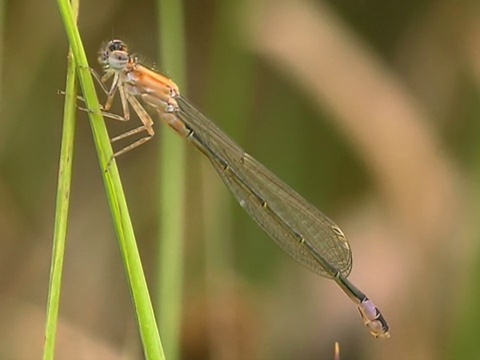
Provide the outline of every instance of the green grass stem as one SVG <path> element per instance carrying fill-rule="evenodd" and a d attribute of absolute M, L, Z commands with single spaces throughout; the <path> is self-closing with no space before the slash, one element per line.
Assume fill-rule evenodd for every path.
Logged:
<path fill-rule="evenodd" d="M 158 317 L 161 321 L 161 332 L 168 358 L 172 360 L 179 359 L 179 351 L 182 308 L 184 265 L 184 243 L 186 224 L 185 206 L 186 194 L 186 160 L 185 141 L 172 131 L 161 131 L 159 143 L 160 161 L 159 177 L 160 191 L 159 206 L 160 210 L 159 229 L 159 240 L 158 273 L 159 284 L 158 299 Z M 175 0 L 159 0 L 158 5 L 158 19 L 160 26 L 160 40 L 161 66 L 182 90 L 185 84 L 185 53 L 184 18 L 183 3 Z"/>
<path fill-rule="evenodd" d="M 106 127 L 100 112 L 100 108 L 93 81 L 83 46 L 70 3 L 66 0 L 57 0 L 58 4 L 72 51 L 77 62 L 77 72 L 86 106 L 90 111 L 89 116 L 100 165 L 106 189 L 106 193 L 112 214 L 114 224 L 121 250 L 122 257 L 127 274 L 136 312 L 144 352 L 147 359 L 165 359 L 163 350 L 148 290 L 139 255 L 126 201 L 115 160 L 111 161 L 113 154 Z"/>
<path fill-rule="evenodd" d="M 50 273 L 49 294 L 47 304 L 44 351 L 43 356 L 43 360 L 52 360 L 54 357 L 56 333 L 57 328 L 62 274 L 67 230 L 69 203 L 71 188 L 72 166 L 76 113 L 76 63 L 70 47 L 68 58 L 67 76 L 65 89 L 66 93 L 64 108 L 64 116 L 60 157 L 57 192 L 52 256 Z M 78 12 L 78 0 L 75 0 L 72 4 L 74 11 L 74 18 L 76 19 Z"/>

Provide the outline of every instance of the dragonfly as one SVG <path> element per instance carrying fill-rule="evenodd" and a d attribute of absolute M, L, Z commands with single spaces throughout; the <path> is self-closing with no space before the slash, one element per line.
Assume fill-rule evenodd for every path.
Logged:
<path fill-rule="evenodd" d="M 377 306 L 361 291 L 347 279 L 352 269 L 352 252 L 346 236 L 336 224 L 259 162 L 247 153 L 184 97 L 175 83 L 165 75 L 149 68 L 139 62 L 138 57 L 130 53 L 126 44 L 119 39 L 110 41 L 100 49 L 98 59 L 105 72 L 101 76 L 93 69 L 92 73 L 106 94 L 107 98 L 103 107 L 104 115 L 120 121 L 129 121 L 131 107 L 141 121 L 141 125 L 111 139 L 112 143 L 139 134 L 144 135 L 113 154 L 115 158 L 142 145 L 154 136 L 153 119 L 145 107 L 153 110 L 163 122 L 188 141 L 207 157 L 222 180 L 241 206 L 280 247 L 295 260 L 318 275 L 334 280 L 357 307 L 363 322 L 374 337 L 384 339 L 390 337 L 388 324 Z M 108 112 L 117 93 L 119 93 L 123 111 L 122 115 Z M 112 78 L 110 86 L 105 85 Z"/>

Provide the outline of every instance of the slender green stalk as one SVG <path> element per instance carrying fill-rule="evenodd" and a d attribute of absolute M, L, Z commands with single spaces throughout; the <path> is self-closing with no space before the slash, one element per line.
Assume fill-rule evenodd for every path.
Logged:
<path fill-rule="evenodd" d="M 186 224 L 185 220 L 186 176 L 186 166 L 185 145 L 183 140 L 171 131 L 162 131 L 160 142 L 160 196 L 159 203 L 160 207 L 159 236 L 160 248 L 158 274 L 159 283 L 158 302 L 158 316 L 161 321 L 160 326 L 168 358 L 172 360 L 179 359 L 179 342 L 181 321 L 184 253 L 183 249 Z M 159 13 L 160 33 L 161 67 L 168 71 L 168 75 L 174 79 L 180 89 L 184 89 L 185 81 L 185 59 L 183 2 L 175 0 L 159 0 L 158 5 Z"/>
<path fill-rule="evenodd" d="M 57 191 L 55 220 L 49 290 L 49 295 L 47 305 L 43 360 L 49 360 L 54 358 L 55 345 L 58 317 L 62 275 L 64 254 L 66 239 L 69 204 L 71 189 L 72 165 L 74 138 L 76 106 L 76 90 L 75 71 L 76 63 L 70 47 L 69 50 L 65 100 L 61 150 L 59 168 Z M 77 19 L 78 9 L 78 0 L 75 0 L 72 4 L 74 11 L 74 18 Z"/>
<path fill-rule="evenodd" d="M 67 0 L 57 0 L 60 11 L 73 53 L 77 63 L 77 71 L 83 94 L 87 108 L 92 110 L 89 114 L 92 130 L 106 189 L 106 193 L 112 214 L 114 224 L 122 254 L 124 264 L 127 274 L 137 316 L 144 352 L 147 359 L 165 359 L 151 302 L 136 243 L 133 229 L 128 210 L 117 167 L 114 159 L 112 160 L 113 154 L 105 124 L 101 115 L 100 108 L 89 67 L 70 4 Z"/>
<path fill-rule="evenodd" d="M 238 16 L 241 12 L 241 4 L 234 0 L 217 0 L 215 4 L 215 16 L 213 26 L 214 31 L 211 51 L 210 78 L 209 86 L 206 91 L 209 114 L 213 119 L 217 119 L 219 126 L 241 144 L 245 146 L 245 127 L 248 123 L 251 101 L 250 97 L 253 92 L 253 67 L 249 57 L 241 47 L 241 39 L 237 25 Z M 233 228 L 232 197 L 219 183 L 220 187 L 210 186 L 208 198 L 211 199 L 204 209 L 205 231 L 206 290 L 209 298 L 208 311 L 209 324 L 208 329 L 210 351 L 217 358 L 241 358 L 241 345 L 238 340 L 237 331 L 232 322 L 218 321 L 218 307 L 222 308 L 225 313 L 221 315 L 232 319 L 237 319 L 239 315 L 236 308 L 227 302 L 232 298 L 236 298 L 236 288 L 231 281 L 234 277 L 234 253 L 235 249 Z M 208 180 L 208 174 L 203 175 Z M 203 180 L 208 184 L 212 182 Z"/>

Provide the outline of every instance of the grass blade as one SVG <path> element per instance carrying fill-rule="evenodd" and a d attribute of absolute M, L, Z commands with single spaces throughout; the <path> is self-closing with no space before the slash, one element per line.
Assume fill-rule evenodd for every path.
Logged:
<path fill-rule="evenodd" d="M 68 67 L 65 92 L 64 118 L 57 190 L 55 220 L 49 290 L 49 294 L 47 305 L 45 332 L 45 340 L 43 358 L 45 360 L 49 360 L 54 358 L 55 345 L 58 317 L 64 254 L 66 239 L 69 204 L 71 189 L 72 166 L 76 107 L 76 90 L 75 71 L 76 63 L 70 47 L 68 58 Z M 73 4 L 75 11 L 75 19 L 78 12 L 78 0 Z"/>
<path fill-rule="evenodd" d="M 158 299 L 158 311 L 159 319 L 162 319 L 161 332 L 169 360 L 175 360 L 179 358 L 180 331 L 182 306 L 184 254 L 183 250 L 186 225 L 185 221 L 186 175 L 185 141 L 171 131 L 161 131 L 160 150 L 161 164 L 159 176 L 160 180 L 160 210 L 159 233 L 160 247 L 158 273 L 159 284 Z M 183 3 L 175 0 L 160 0 L 158 4 L 160 31 L 160 47 L 162 68 L 167 69 L 169 74 L 182 90 L 185 84 L 185 60 L 184 19 Z"/>
<path fill-rule="evenodd" d="M 115 160 L 111 161 L 113 154 L 109 138 L 100 110 L 100 106 L 96 94 L 93 81 L 78 30 L 73 16 L 72 9 L 69 2 L 65 0 L 57 0 L 68 38 L 75 58 L 77 62 L 77 71 L 86 107 L 92 110 L 89 114 L 94 139 L 105 185 L 107 198 L 109 203 L 121 251 L 124 264 L 127 274 L 137 316 L 141 338 L 146 359 L 165 359 L 163 350 L 145 278 L 143 271 L 129 214 L 126 201 Z"/>

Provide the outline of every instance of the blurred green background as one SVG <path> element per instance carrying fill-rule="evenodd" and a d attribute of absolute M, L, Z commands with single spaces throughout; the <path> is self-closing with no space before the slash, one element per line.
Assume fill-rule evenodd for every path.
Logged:
<path fill-rule="evenodd" d="M 350 301 L 333 282 L 317 277 L 286 256 L 235 203 L 205 158 L 186 142 L 188 159 L 184 291 L 181 345 L 182 359 L 332 359 L 334 342 L 339 341 L 341 359 L 480 359 L 480 236 L 478 214 L 480 167 L 480 4 L 475 1 L 383 1 L 194 0 L 184 2 L 187 60 L 187 85 L 183 93 L 249 152 L 338 223 L 351 242 L 355 265 L 350 277 L 381 309 L 391 326 L 391 340 L 381 341 L 371 338 Z M 64 88 L 68 44 L 55 1 L 2 0 L 0 8 L 0 359 L 38 359 L 42 352 L 62 119 L 63 99 L 56 91 Z M 132 304 L 104 192 L 87 117 L 79 112 L 78 116 L 69 225 L 57 345 L 58 359 L 139 359 L 142 355 Z M 91 64 L 98 69 L 95 57 L 101 43 L 115 37 L 125 40 L 144 62 L 175 78 L 159 61 L 158 4 L 152 1 L 82 1 L 78 23 Z M 151 292 L 155 299 L 158 238 L 158 137 L 118 160 Z M 112 136 L 135 126 L 135 118 L 128 124 L 108 123 Z M 157 133 L 169 130 L 158 122 Z M 221 240 L 212 242 L 212 232 Z"/>

